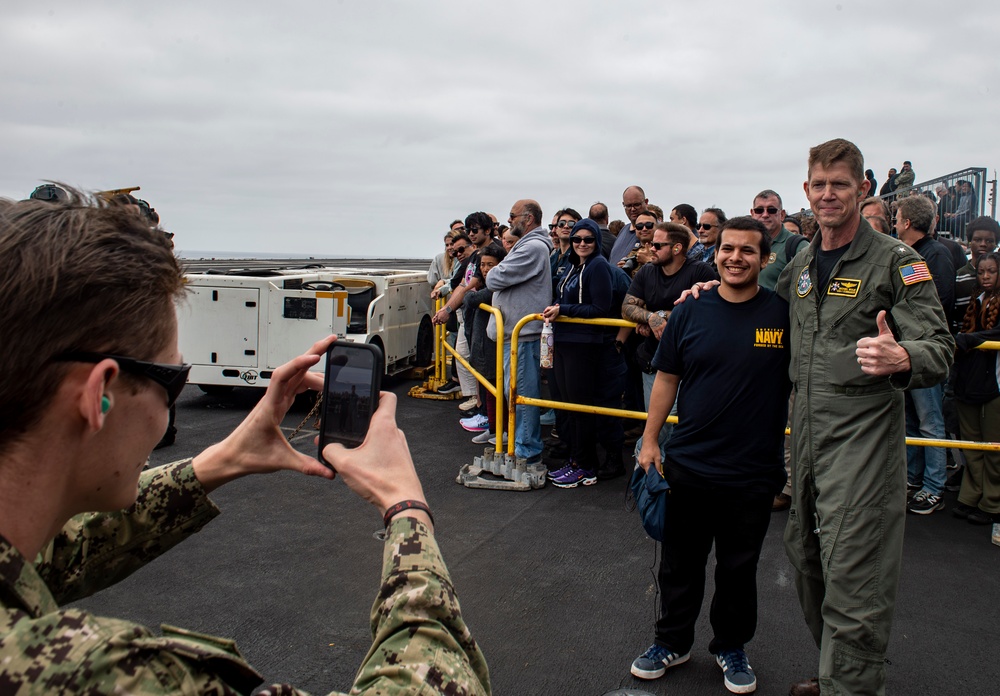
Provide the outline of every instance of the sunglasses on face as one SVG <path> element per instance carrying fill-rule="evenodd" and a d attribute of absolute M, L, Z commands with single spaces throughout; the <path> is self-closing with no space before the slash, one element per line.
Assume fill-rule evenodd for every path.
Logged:
<path fill-rule="evenodd" d="M 667 242 L 650 242 L 651 246 L 657 251 L 659 251 L 665 247 L 669 247 L 673 246 L 673 243 Z"/>
<path fill-rule="evenodd" d="M 570 241 L 574 244 L 578 244 L 587 245 L 593 244 L 597 241 L 595 237 L 587 237 L 573 236 Z"/>
<path fill-rule="evenodd" d="M 647 222 L 643 223 L 635 223 L 634 229 L 639 230 L 651 230 L 655 227 L 656 223 L 654 222 Z"/>
<path fill-rule="evenodd" d="M 106 359 L 110 359 L 116 361 L 123 372 L 151 380 L 165 389 L 168 399 L 167 407 L 172 407 L 181 393 L 185 385 L 192 366 L 188 364 L 169 364 L 149 362 L 111 354 L 77 351 L 73 351 L 58 356 L 52 359 L 61 362 L 80 362 L 96 364 Z"/>
<path fill-rule="evenodd" d="M 468 249 L 468 245 L 463 245 L 461 246 L 453 246 L 451 250 L 451 256 L 455 257 L 462 253 L 467 249 Z"/>
<path fill-rule="evenodd" d="M 758 215 L 763 215 L 765 212 L 769 215 L 776 215 L 779 211 L 779 209 L 773 206 L 761 207 L 763 206 L 759 206 L 751 209 L 751 213 Z"/>
<path fill-rule="evenodd" d="M 719 225 L 715 225 L 706 223 L 700 223 L 697 227 L 697 229 L 704 230 L 709 230 Z"/>

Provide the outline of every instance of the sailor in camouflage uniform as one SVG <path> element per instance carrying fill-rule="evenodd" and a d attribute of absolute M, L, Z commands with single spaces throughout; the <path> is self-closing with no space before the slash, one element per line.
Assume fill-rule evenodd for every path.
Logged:
<path fill-rule="evenodd" d="M 71 191 L 71 201 L 56 206 L 31 201 L 0 204 L 0 320 L 9 338 L 0 346 L 7 369 L 0 384 L 0 694 L 246 694 L 262 685 L 262 677 L 245 662 L 233 642 L 164 625 L 158 634 L 140 625 L 61 606 L 112 585 L 197 531 L 219 513 L 207 493 L 238 476 L 289 469 L 332 479 L 334 472 L 289 446 L 278 426 L 299 391 L 322 388 L 322 375 L 311 372 L 332 339 L 317 342 L 307 353 L 276 370 L 266 395 L 233 435 L 191 460 L 142 472 L 143 463 L 167 425 L 167 409 L 182 388 L 187 373 L 177 365 L 176 324 L 172 300 L 182 292 L 182 274 L 161 231 L 152 231 L 128 209 L 100 207 Z M 433 525 L 404 437 L 395 424 L 395 396 L 386 393 L 372 421 L 370 442 L 352 451 L 332 444 L 323 453 L 347 485 L 384 513 L 391 508 L 384 550 L 382 584 L 370 616 L 374 643 L 358 673 L 351 694 L 489 694 L 488 666 L 461 616 L 457 596 L 433 536 Z M 261 694 L 298 694 L 291 685 L 272 685 Z M 414 506 L 392 515 L 402 500 Z"/>

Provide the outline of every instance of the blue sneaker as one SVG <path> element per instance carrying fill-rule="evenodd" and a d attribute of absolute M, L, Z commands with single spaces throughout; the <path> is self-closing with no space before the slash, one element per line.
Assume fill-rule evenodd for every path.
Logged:
<path fill-rule="evenodd" d="M 756 690 L 756 677 L 748 662 L 746 653 L 741 649 L 723 651 L 716 655 L 716 660 L 724 674 L 724 685 L 730 692 L 740 694 L 751 693 Z"/>
<path fill-rule="evenodd" d="M 668 668 L 687 662 L 690 657 L 690 652 L 680 655 L 654 643 L 640 656 L 635 659 L 630 667 L 631 674 L 639 678 L 649 680 L 661 677 Z"/>
<path fill-rule="evenodd" d="M 547 472 L 547 479 L 554 480 L 560 478 L 571 470 L 575 465 L 572 458 L 568 459 L 566 464 L 558 469 Z"/>
<path fill-rule="evenodd" d="M 598 481 L 595 472 L 587 470 L 574 466 L 561 476 L 552 480 L 553 485 L 562 488 L 574 488 L 581 484 L 586 485 L 593 485 Z"/>

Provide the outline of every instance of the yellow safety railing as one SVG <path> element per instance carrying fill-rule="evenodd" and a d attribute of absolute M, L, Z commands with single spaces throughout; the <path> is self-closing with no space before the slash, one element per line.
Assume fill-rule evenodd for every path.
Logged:
<path fill-rule="evenodd" d="M 515 324 L 511 337 L 510 383 L 508 405 L 508 433 L 516 433 L 516 405 L 537 406 L 600 415 L 615 416 L 643 420 L 647 419 L 648 413 L 628 410 L 576 404 L 525 397 L 517 395 L 516 383 L 517 377 L 517 352 L 520 330 L 531 321 L 543 320 L 542 314 L 531 314 L 524 317 Z M 990 451 L 1000 451 L 1000 443 L 957 440 L 946 440 L 923 438 L 905 438 L 906 445 Z M 603 326 L 636 327 L 635 323 L 626 320 L 610 319 L 584 319 L 564 317 L 557 317 L 554 321 L 561 322 Z M 1000 342 L 985 342 L 976 348 L 986 350 L 1000 350 Z M 509 435 L 508 453 L 514 455 L 515 437 Z M 665 422 L 677 423 L 677 416 L 669 416 Z M 784 433 L 791 434 L 787 427 Z M 498 330 L 498 337 L 502 334 Z"/>
<path fill-rule="evenodd" d="M 502 346 L 503 328 L 503 318 L 500 310 L 489 305 L 480 304 L 479 308 L 492 313 L 495 318 L 498 338 L 496 360 L 496 383 L 492 384 L 466 360 L 447 342 L 446 337 L 447 332 L 442 324 L 436 327 L 442 331 L 436 333 L 436 339 L 440 334 L 440 338 L 437 342 L 442 355 L 441 363 L 442 367 L 446 361 L 444 354 L 445 350 L 451 353 L 452 357 L 465 367 L 488 391 L 496 400 L 496 452 L 501 454 L 504 430 L 502 414 L 503 410 L 503 389 L 504 379 Z M 509 443 L 513 443 L 515 438 L 508 436 Z M 457 311 L 463 311 L 460 307 Z M 440 366 L 436 363 L 436 369 Z"/>

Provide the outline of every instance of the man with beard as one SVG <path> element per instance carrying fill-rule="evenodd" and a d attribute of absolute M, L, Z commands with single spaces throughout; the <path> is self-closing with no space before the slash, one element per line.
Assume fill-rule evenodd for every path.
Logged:
<path fill-rule="evenodd" d="M 552 302 L 552 277 L 549 256 L 553 248 L 547 232 L 541 224 L 542 211 L 537 202 L 527 199 L 518 201 L 512 206 L 508 221 L 511 227 L 521 238 L 501 262 L 491 270 L 486 278 L 486 287 L 494 291 L 493 306 L 501 310 L 503 318 L 504 336 L 497 336 L 495 320 L 491 317 L 487 330 L 489 338 L 503 343 L 505 391 L 510 392 L 511 332 L 518 321 L 526 315 L 540 313 Z M 532 321 L 520 330 L 517 357 L 517 394 L 531 398 L 540 398 L 540 367 L 539 342 L 542 326 L 541 321 Z M 543 447 L 541 435 L 540 415 L 538 407 L 517 405 L 516 411 L 515 455 L 529 466 L 540 465 Z"/>

